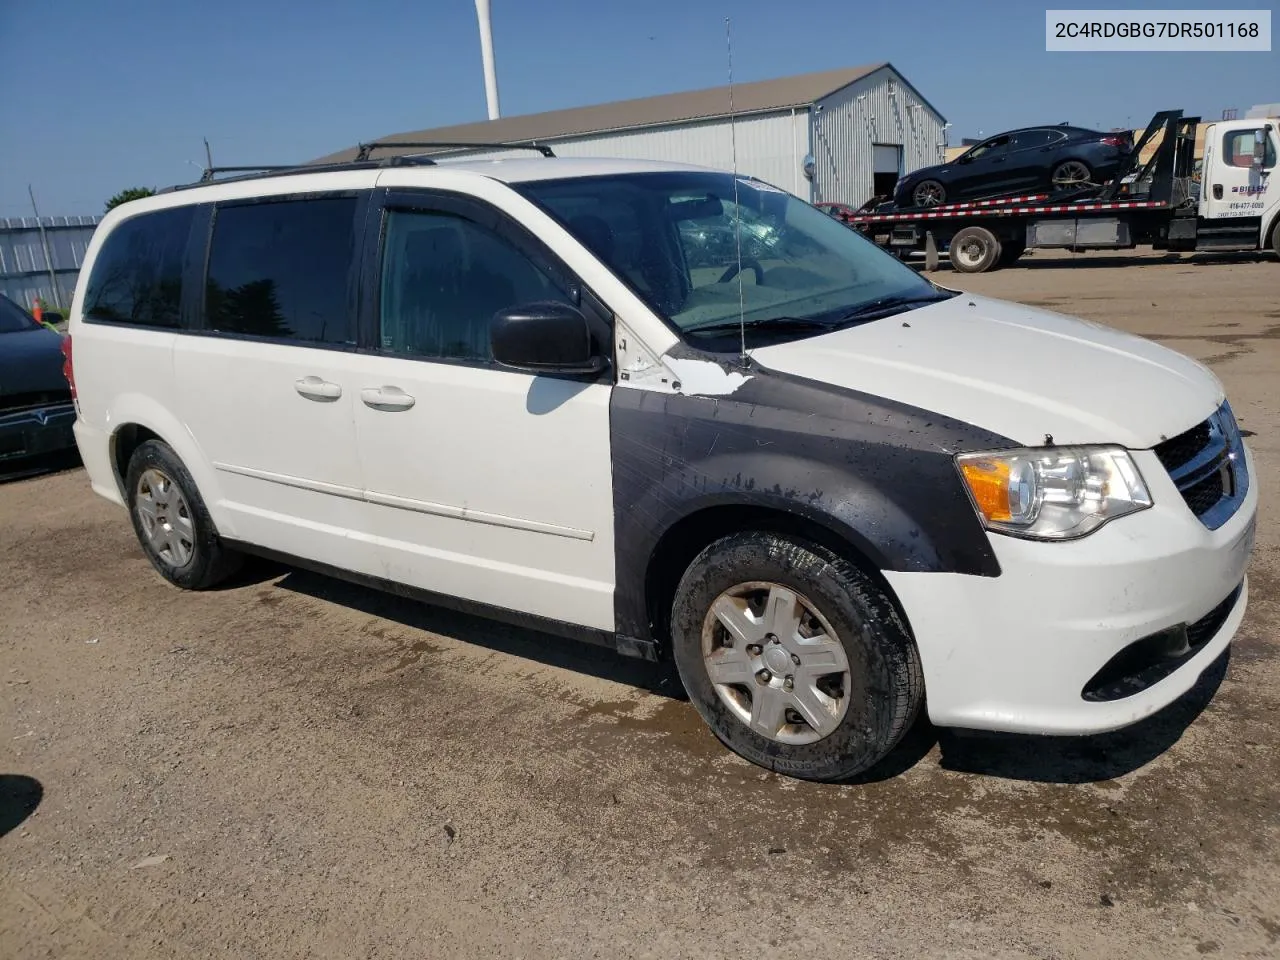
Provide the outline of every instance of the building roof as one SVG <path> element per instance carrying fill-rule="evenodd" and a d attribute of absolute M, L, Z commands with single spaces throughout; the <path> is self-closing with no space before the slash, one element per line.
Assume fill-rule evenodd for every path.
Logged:
<path fill-rule="evenodd" d="M 394 134 L 379 138 L 384 141 L 428 140 L 485 143 L 526 143 L 626 129 L 729 116 L 729 86 L 607 103 Z M 880 63 L 733 85 L 733 114 L 742 115 L 809 105 L 891 64 Z M 344 162 L 355 158 L 355 146 L 313 162 Z M 379 151 L 378 156 L 390 156 L 399 153 L 431 153 L 423 149 Z"/>

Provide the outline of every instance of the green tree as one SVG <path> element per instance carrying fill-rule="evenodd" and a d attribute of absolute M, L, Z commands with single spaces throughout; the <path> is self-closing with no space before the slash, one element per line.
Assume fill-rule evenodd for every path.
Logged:
<path fill-rule="evenodd" d="M 134 187 L 122 191 L 113 196 L 106 204 L 106 213 L 121 204 L 129 201 L 154 195 L 154 190 L 146 187 Z"/>

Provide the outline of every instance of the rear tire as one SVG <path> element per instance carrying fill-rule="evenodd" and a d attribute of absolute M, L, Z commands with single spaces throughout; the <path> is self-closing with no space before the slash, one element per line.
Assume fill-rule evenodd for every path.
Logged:
<path fill-rule="evenodd" d="M 1066 189 L 1082 187 L 1091 183 L 1093 175 L 1091 169 L 1085 162 L 1075 159 L 1063 161 L 1054 168 L 1051 175 L 1051 184 L 1056 189 Z"/>
<path fill-rule="evenodd" d="M 992 232 L 984 227 L 971 226 L 963 228 L 954 235 L 948 247 L 952 268 L 961 273 L 981 273 L 991 269 L 998 264 L 1002 255 L 1002 247 L 1000 242 Z"/>
<path fill-rule="evenodd" d="M 671 624 L 675 662 L 692 704 L 724 745 L 752 763 L 787 776 L 818 781 L 847 780 L 868 770 L 889 754 L 916 719 L 924 692 L 918 653 L 906 627 L 889 597 L 856 566 L 821 547 L 770 533 L 750 532 L 727 536 L 704 549 L 685 572 L 676 592 Z"/>
<path fill-rule="evenodd" d="M 184 589 L 197 590 L 207 589 L 225 580 L 241 566 L 242 555 L 224 547 L 189 471 L 170 447 L 158 440 L 149 440 L 138 446 L 129 460 L 126 481 L 129 512 L 140 545 L 153 566 L 166 580 Z"/>

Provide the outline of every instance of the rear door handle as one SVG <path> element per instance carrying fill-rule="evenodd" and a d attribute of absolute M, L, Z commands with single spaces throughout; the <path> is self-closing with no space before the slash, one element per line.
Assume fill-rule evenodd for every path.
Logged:
<path fill-rule="evenodd" d="M 331 401 L 340 397 L 342 392 L 341 385 L 326 381 L 317 376 L 309 375 L 295 380 L 295 390 L 301 395 L 309 399 L 320 401 Z"/>
<path fill-rule="evenodd" d="M 366 405 L 374 409 L 390 411 L 407 410 L 415 405 L 415 398 L 396 386 L 390 385 L 385 385 L 380 387 L 361 389 L 361 399 Z"/>

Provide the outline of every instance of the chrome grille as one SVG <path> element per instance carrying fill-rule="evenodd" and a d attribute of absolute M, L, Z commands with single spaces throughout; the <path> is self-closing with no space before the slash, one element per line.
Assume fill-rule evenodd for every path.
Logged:
<path fill-rule="evenodd" d="M 1210 529 L 1218 529 L 1236 512 L 1248 490 L 1249 479 L 1241 436 L 1229 404 L 1225 402 L 1211 417 L 1187 431 L 1157 445 L 1154 450 L 1190 509 Z"/>

